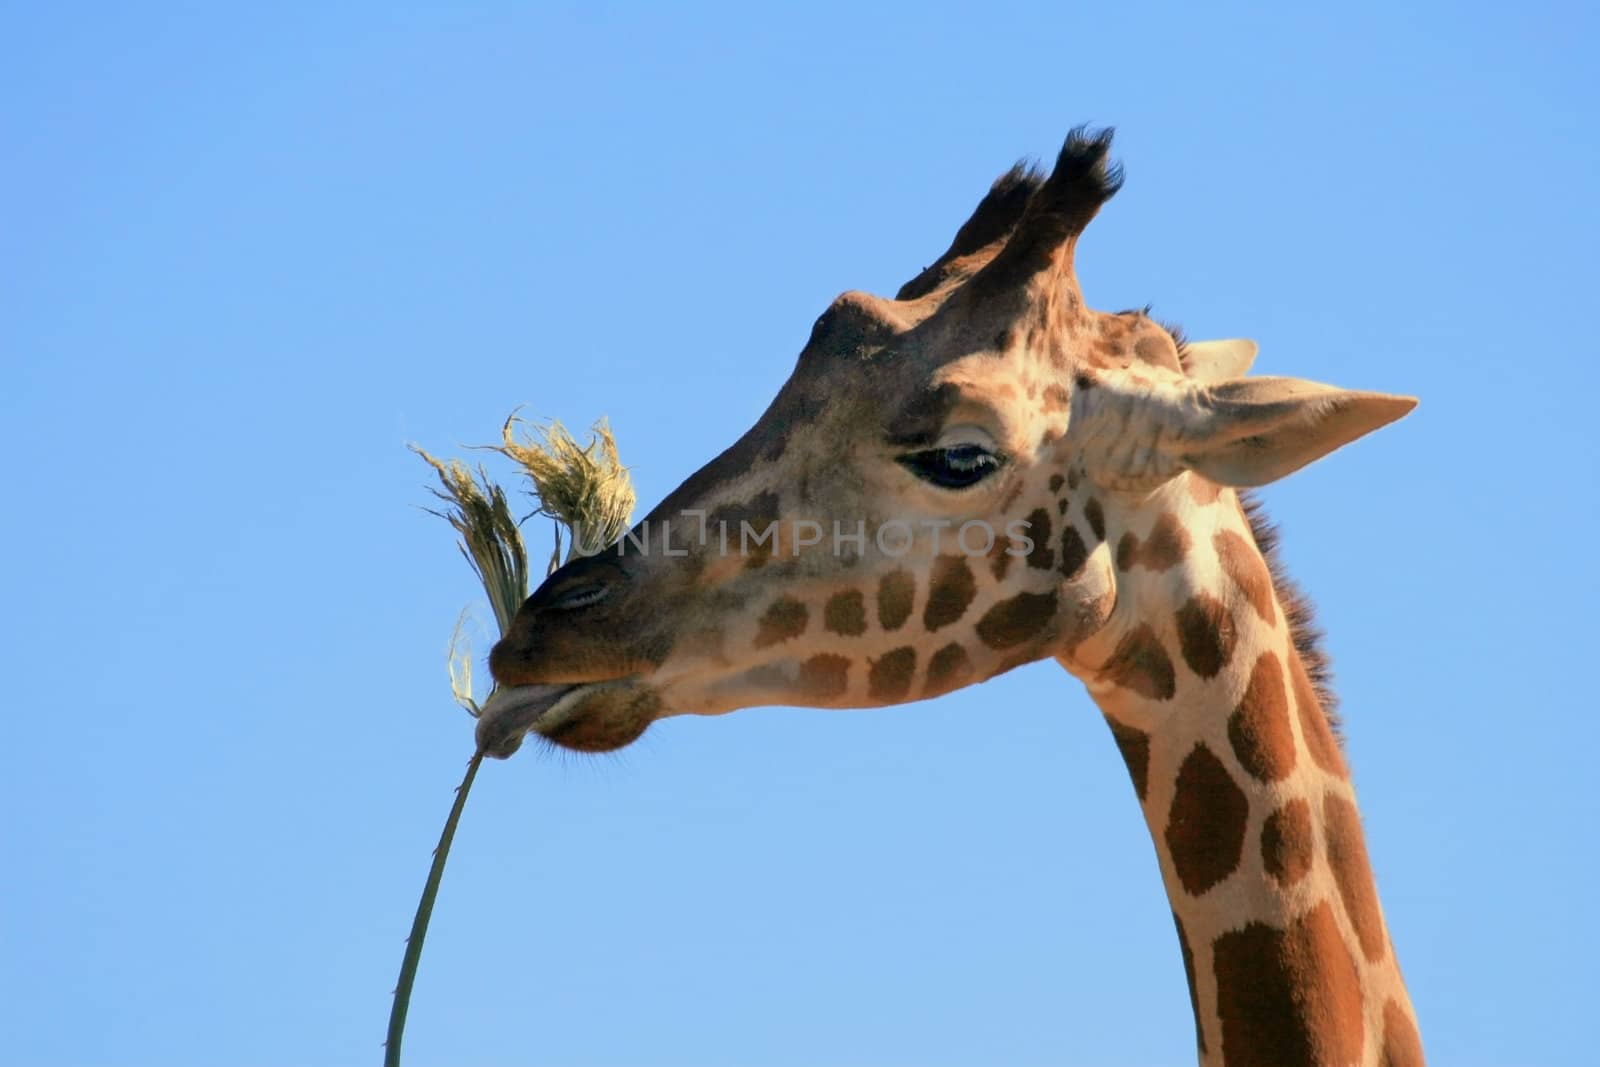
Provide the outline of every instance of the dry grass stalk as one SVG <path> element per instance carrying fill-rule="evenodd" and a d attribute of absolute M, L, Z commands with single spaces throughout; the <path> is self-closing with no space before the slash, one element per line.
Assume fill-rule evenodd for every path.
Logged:
<path fill-rule="evenodd" d="M 581 446 L 559 423 L 529 424 L 513 415 L 502 428 L 503 445 L 495 448 L 521 465 L 531 481 L 538 512 L 556 521 L 556 547 L 547 569 L 553 571 L 561 560 L 561 535 L 565 528 L 569 546 L 568 556 L 597 553 L 617 540 L 626 528 L 636 498 L 626 469 L 620 464 L 614 439 L 604 420 L 595 425 L 589 446 Z M 526 547 L 503 490 L 479 467 L 476 472 L 459 461 L 441 461 L 415 445 L 412 449 L 435 470 L 442 488 L 431 490 L 445 507 L 428 511 L 447 520 L 460 536 L 458 547 L 477 575 L 492 606 L 499 634 L 503 637 L 530 590 Z M 403 1034 L 420 955 L 454 833 L 484 754 L 481 749 L 474 752 L 445 824 L 415 914 L 394 996 L 385 1046 L 385 1067 L 399 1067 Z M 457 702 L 476 717 L 481 709 L 472 692 L 472 654 L 465 638 L 466 610 L 458 619 L 447 655 L 451 689 Z M 533 426 L 521 441 L 514 430 L 520 426 Z"/>
<path fill-rule="evenodd" d="M 413 445 L 413 450 L 436 471 L 442 488 L 430 490 L 447 506 L 442 510 L 426 509 L 447 520 L 460 536 L 458 547 L 479 578 L 494 613 L 499 633 L 504 634 L 529 591 L 526 548 L 517 522 L 512 515 L 504 492 L 480 466 L 476 472 L 458 460 L 442 461 Z"/>

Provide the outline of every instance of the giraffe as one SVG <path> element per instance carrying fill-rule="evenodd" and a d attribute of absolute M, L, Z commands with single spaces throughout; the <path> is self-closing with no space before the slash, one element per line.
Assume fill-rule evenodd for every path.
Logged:
<path fill-rule="evenodd" d="M 927 699 L 1048 657 L 1082 680 L 1106 719 L 1150 831 L 1178 935 L 1202 1064 L 1415 1064 L 1423 1060 L 1415 1018 L 1380 907 L 1308 605 L 1277 566 L 1271 529 L 1246 494 L 1409 412 L 1416 400 L 1248 373 L 1257 349 L 1250 341 L 1189 342 L 1142 310 L 1107 313 L 1085 307 L 1074 268 L 1078 235 L 1121 184 L 1121 167 L 1109 161 L 1111 130 L 1071 132 L 1049 174 L 1019 164 L 995 182 L 945 252 L 890 299 L 846 291 L 817 320 L 792 374 L 752 430 L 678 487 L 613 549 L 565 564 L 527 600 L 489 660 L 498 688 L 477 727 L 480 747 L 503 758 L 530 735 L 578 752 L 627 746 L 659 718 L 777 704 L 853 709 Z"/>

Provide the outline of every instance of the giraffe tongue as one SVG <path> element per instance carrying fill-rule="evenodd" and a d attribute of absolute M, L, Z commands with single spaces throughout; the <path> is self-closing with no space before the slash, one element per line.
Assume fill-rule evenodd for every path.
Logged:
<path fill-rule="evenodd" d="M 540 718 L 566 694 L 578 686 L 568 684 L 534 684 L 496 690 L 483 707 L 476 731 L 477 744 L 488 755 L 498 758 L 507 758 L 519 748 L 524 737 Z"/>

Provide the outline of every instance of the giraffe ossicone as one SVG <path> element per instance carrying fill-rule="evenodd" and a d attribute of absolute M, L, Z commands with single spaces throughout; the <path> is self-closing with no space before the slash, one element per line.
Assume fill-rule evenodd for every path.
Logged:
<path fill-rule="evenodd" d="M 1084 305 L 1073 262 L 1080 233 L 1122 182 L 1109 157 L 1110 132 L 1070 134 L 1049 176 L 1019 165 L 999 179 L 941 256 L 890 299 L 849 291 L 820 316 L 790 378 L 755 427 L 676 489 L 613 549 L 562 566 L 527 601 L 489 660 L 498 690 L 479 723 L 479 742 L 491 755 L 510 755 L 528 733 L 581 752 L 622 748 L 660 718 L 781 704 L 843 709 L 929 698 L 1050 657 L 1084 682 L 1107 720 L 1151 832 L 1179 935 L 1202 1061 L 1227 1064 L 1420 1063 L 1415 1020 L 1381 913 L 1306 604 L 1276 568 L 1269 530 L 1240 490 L 1274 481 L 1410 411 L 1414 399 L 1248 374 L 1257 348 L 1245 340 L 1189 343 L 1142 311 L 1100 313 Z"/>

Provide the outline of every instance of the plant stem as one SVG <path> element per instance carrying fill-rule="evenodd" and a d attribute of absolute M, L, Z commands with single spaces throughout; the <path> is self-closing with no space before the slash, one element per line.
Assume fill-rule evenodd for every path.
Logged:
<path fill-rule="evenodd" d="M 483 749 L 478 749 L 471 758 L 434 852 L 433 859 L 414 917 L 393 999 L 385 1046 L 384 1067 L 399 1067 L 403 1034 L 412 990 L 433 908 L 456 828 L 469 792 L 484 755 Z"/>

